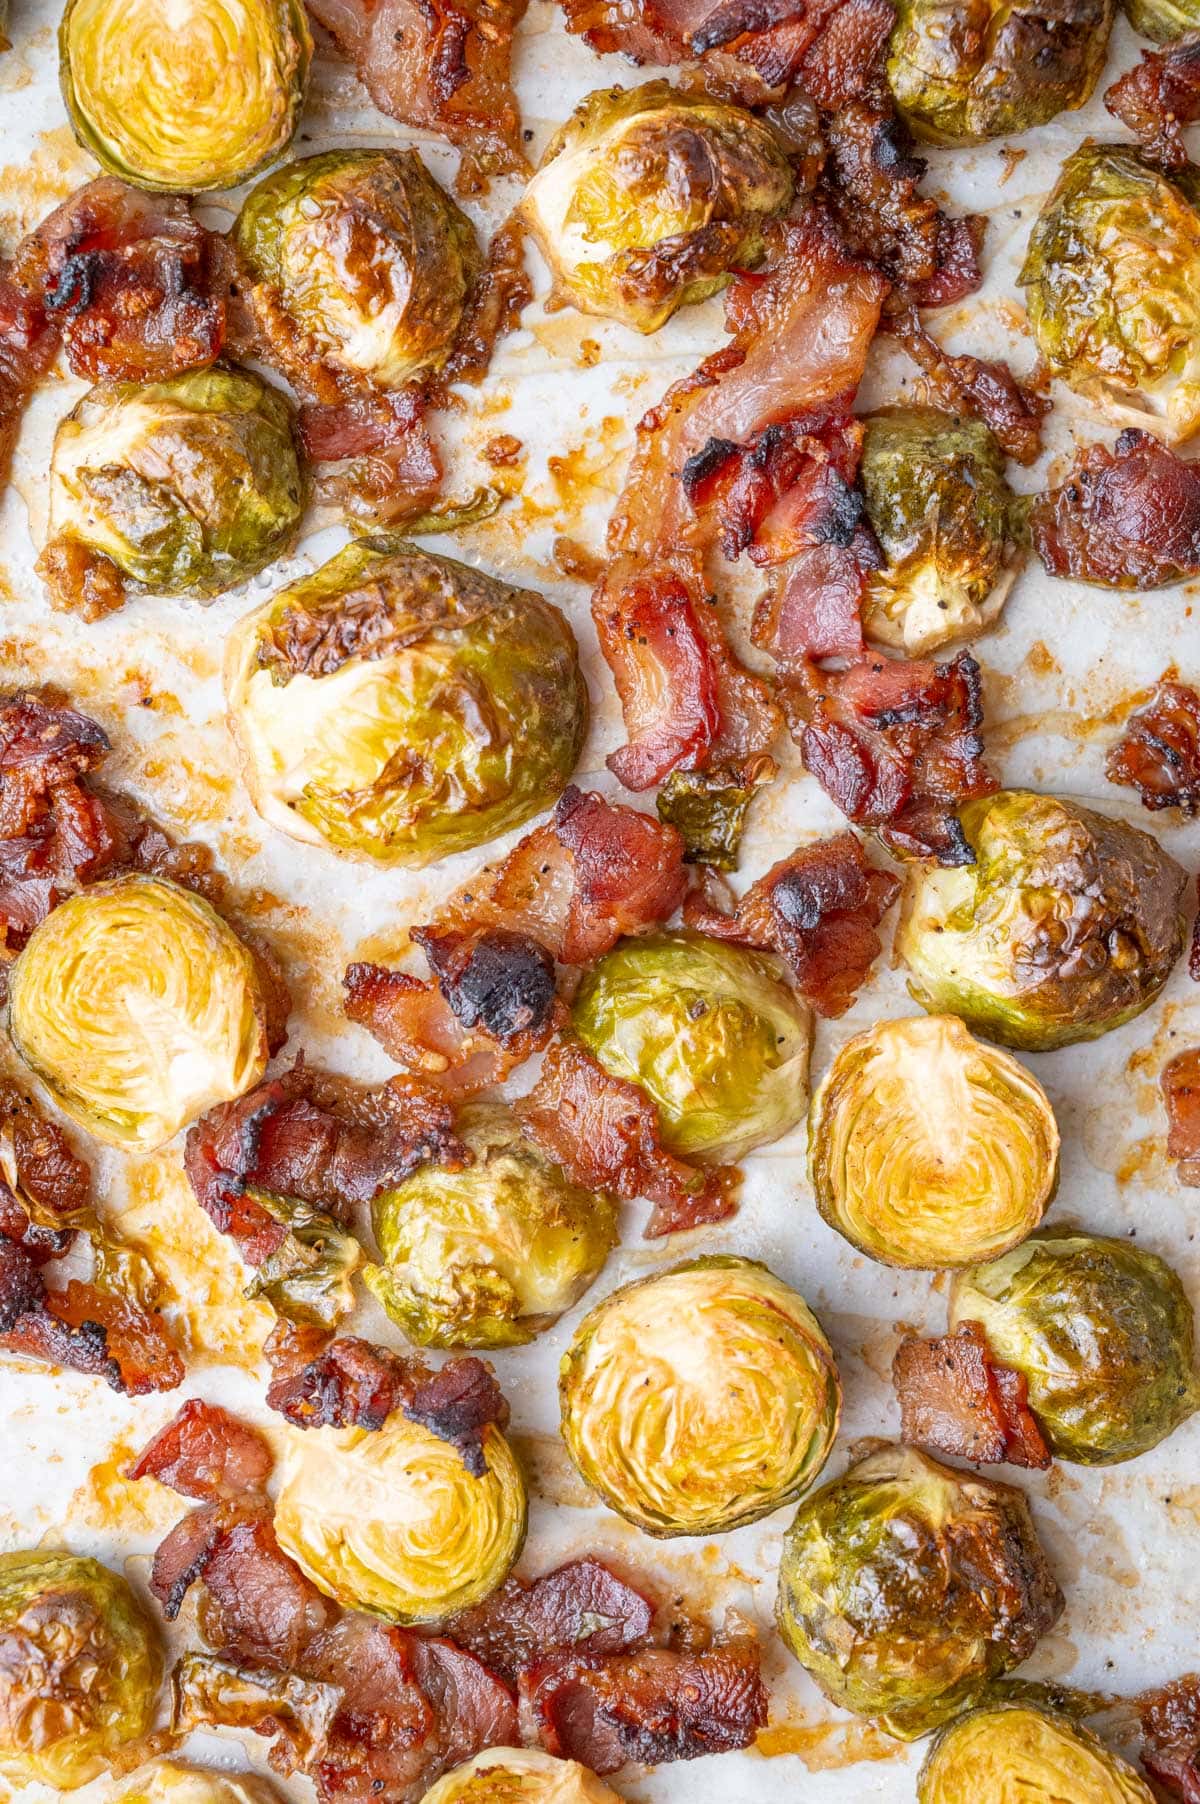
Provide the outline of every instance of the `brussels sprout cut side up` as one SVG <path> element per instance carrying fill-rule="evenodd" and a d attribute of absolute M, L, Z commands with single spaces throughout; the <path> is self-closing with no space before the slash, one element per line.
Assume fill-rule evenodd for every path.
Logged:
<path fill-rule="evenodd" d="M 109 173 L 142 188 L 180 192 L 230 188 L 244 182 L 285 152 L 295 133 L 305 94 L 313 46 L 304 9 L 298 0 L 183 0 L 167 9 L 150 0 L 68 0 L 59 33 L 62 91 L 77 137 Z"/>
<path fill-rule="evenodd" d="M 112 1758 L 147 1733 L 153 1720 L 163 1663 L 156 1631 L 125 1580 L 93 1559 L 40 1550 L 0 1554 L 0 1635 L 5 1653 L 0 1665 L 0 1773 L 19 1786 L 34 1782 L 65 1791 L 84 1785 L 104 1770 Z"/>
<path fill-rule="evenodd" d="M 492 1748 L 444 1775 L 425 1795 L 421 1804 L 623 1804 L 620 1798 L 593 1773 L 576 1761 L 559 1759 L 538 1749 Z"/>
<path fill-rule="evenodd" d="M 418 866 L 473 847 L 522 824 L 552 803 L 569 781 L 586 731 L 588 705 L 573 634 L 560 612 L 540 596 L 395 539 L 360 540 L 244 618 L 230 635 L 225 661 L 229 718 L 253 801 L 266 821 L 294 837 L 381 864 Z"/>
<path fill-rule="evenodd" d="M 917 1804 L 1016 1804 L 1136 1804 L 1154 1804 L 1154 1793 L 1128 1762 L 1108 1750 L 1098 1738 L 1063 1715 L 1015 1704 L 972 1710 L 944 1729 L 936 1740 L 918 1778 Z"/>
<path fill-rule="evenodd" d="M 1033 1076 L 1011 1056 L 976 1041 L 956 1016 L 935 1016 L 883 1022 L 855 1037 L 840 1049 L 814 1096 L 810 1116 L 809 1173 L 821 1216 L 860 1250 L 885 1263 L 933 1270 L 970 1264 L 1008 1250 L 1036 1228 L 1056 1188 L 1060 1138 L 1049 1100 Z"/>
<path fill-rule="evenodd" d="M 587 1315 L 561 1364 L 560 1387 L 563 1439 L 582 1476 L 616 1512 L 654 1536 L 715 1534 L 754 1521 L 799 1496 L 819 1473 L 833 1444 L 840 1413 L 840 1385 L 830 1345 L 804 1300 L 759 1263 L 741 1258 L 708 1256 L 625 1286 L 607 1298 Z"/>
<path fill-rule="evenodd" d="M 1161 44 L 1173 43 L 1185 34 L 1200 28 L 1200 7 L 1195 0 L 1122 0 L 1125 13 L 1136 32 Z"/>

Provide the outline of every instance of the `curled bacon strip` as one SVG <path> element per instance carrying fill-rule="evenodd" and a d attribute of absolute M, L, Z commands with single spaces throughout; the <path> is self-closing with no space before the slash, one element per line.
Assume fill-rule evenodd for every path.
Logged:
<path fill-rule="evenodd" d="M 933 401 L 948 411 L 973 415 L 990 427 L 1007 456 L 1024 465 L 1034 463 L 1041 451 L 1041 422 L 1051 406 L 1049 400 L 1027 383 L 1021 383 L 1003 361 L 985 361 L 967 354 L 949 354 L 923 328 L 914 307 L 899 310 L 888 322 L 888 328 L 923 373 Z"/>
<path fill-rule="evenodd" d="M 1181 129 L 1200 118 L 1200 33 L 1191 32 L 1161 51 L 1143 51 L 1139 64 L 1129 70 L 1106 90 L 1104 100 L 1107 110 L 1129 128 L 1140 141 L 1146 155 L 1170 170 L 1187 164 L 1188 156 Z"/>
<path fill-rule="evenodd" d="M 1176 806 L 1189 816 L 1200 810 L 1200 695 L 1190 686 L 1165 679 L 1158 684 L 1148 706 L 1131 716 L 1119 741 L 1110 749 L 1104 769 L 1109 781 L 1136 789 L 1145 808 L 1154 811 Z"/>
<path fill-rule="evenodd" d="M 274 1465 L 271 1451 L 263 1436 L 220 1407 L 194 1397 L 183 1404 L 178 1412 L 149 1442 L 125 1474 L 131 1481 L 150 1476 L 185 1496 L 209 1501 L 263 1490 Z"/>
<path fill-rule="evenodd" d="M 1182 1799 L 1184 1804 L 1200 1804 L 1200 1674 L 1188 1673 L 1160 1688 L 1143 1694 L 1137 1699 L 1142 1737 L 1141 1759 L 1147 1773 L 1172 1796 Z"/>
<path fill-rule="evenodd" d="M 1097 444 L 1080 451 L 1062 484 L 1038 497 L 1029 517 L 1034 548 L 1049 573 L 1121 590 L 1148 590 L 1200 574 L 1200 467 L 1185 461 L 1147 432 L 1131 427 L 1120 434 L 1112 451 Z"/>
<path fill-rule="evenodd" d="M 1178 1180 L 1187 1187 L 1200 1187 L 1200 1049 L 1187 1049 L 1170 1060 L 1163 1070 L 1160 1081 L 1169 1127 L 1167 1146 L 1168 1157 L 1178 1162 Z"/>
<path fill-rule="evenodd" d="M 1029 1406 L 1025 1376 L 995 1361 L 981 1325 L 964 1321 L 953 1334 L 928 1340 L 909 1335 L 901 1342 L 893 1361 L 893 1378 L 900 1406 L 903 1441 L 978 1463 L 1006 1462 L 1020 1467 L 1046 1469 L 1052 1457 Z"/>
<path fill-rule="evenodd" d="M 515 1687 L 522 1670 L 559 1652 L 607 1656 L 648 1641 L 656 1614 L 653 1601 L 600 1560 L 586 1557 L 565 1564 L 531 1582 L 511 1577 L 485 1602 L 453 1619 L 448 1630 L 453 1639 Z"/>

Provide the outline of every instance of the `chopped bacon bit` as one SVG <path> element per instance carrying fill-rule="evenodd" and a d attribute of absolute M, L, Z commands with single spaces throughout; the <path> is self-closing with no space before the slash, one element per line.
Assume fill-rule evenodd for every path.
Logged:
<path fill-rule="evenodd" d="M 554 960 L 546 949 L 530 936 L 498 929 L 471 934 L 432 927 L 416 928 L 411 936 L 424 951 L 443 997 L 465 1029 L 479 1027 L 492 1037 L 506 1043 L 532 1033 L 536 1035 L 551 1026 L 556 998 Z"/>
<path fill-rule="evenodd" d="M 824 112 L 834 113 L 878 85 L 879 72 L 895 25 L 895 12 L 890 0 L 841 0 L 822 32 L 805 56 L 798 75 L 800 86 Z"/>
<path fill-rule="evenodd" d="M 512 1685 L 516 1685 L 522 1669 L 562 1651 L 590 1655 L 610 1655 L 643 1644 L 650 1636 L 655 1614 L 654 1602 L 599 1560 L 587 1557 L 565 1564 L 531 1582 L 512 1577 L 485 1602 L 453 1619 L 446 1632 Z"/>
<path fill-rule="evenodd" d="M 1190 32 L 1164 50 L 1142 52 L 1140 64 L 1129 70 L 1107 89 L 1103 98 L 1108 111 L 1127 126 L 1140 141 L 1146 155 L 1168 169 L 1181 168 L 1189 161 L 1181 130 L 1200 118 L 1200 33 Z"/>
<path fill-rule="evenodd" d="M 837 1017 L 849 1007 L 882 949 L 877 927 L 899 891 L 899 879 L 870 865 L 856 836 L 848 832 L 804 847 L 781 860 L 747 890 L 730 915 L 717 904 L 711 882 L 707 891 L 693 891 L 684 905 L 685 924 L 707 934 L 776 953 L 788 964 L 798 989 L 824 1017 Z"/>
<path fill-rule="evenodd" d="M 454 382 L 477 383 L 489 368 L 497 341 L 518 326 L 522 310 L 533 299 L 533 288 L 525 262 L 525 228 L 515 215 L 497 229 L 489 243 L 486 266 L 470 292 L 450 356 L 431 386 L 431 398 L 439 405 L 448 404 L 450 387 Z M 515 463 L 522 444 L 510 434 L 502 434 L 490 441 L 486 454 L 490 462 L 501 465 Z M 495 456 L 495 447 L 504 444 L 505 455 Z"/>
<path fill-rule="evenodd" d="M 300 408 L 298 423 L 301 442 L 309 459 L 318 466 L 314 487 L 317 499 L 343 508 L 352 516 L 380 526 L 397 526 L 427 514 L 436 501 L 443 475 L 441 458 L 424 422 L 428 404 L 422 390 L 407 388 L 396 392 L 362 395 L 343 400 L 309 403 Z"/>
<path fill-rule="evenodd" d="M 893 1378 L 901 1410 L 902 1438 L 906 1444 L 914 1444 L 978 1463 L 1006 1462 L 1020 1467 L 1046 1469 L 1051 1463 L 1050 1452 L 1027 1402 L 1027 1384 L 1023 1375 L 1000 1364 L 994 1357 L 980 1323 L 964 1321 L 952 1335 L 926 1340 L 911 1335 L 901 1342 L 893 1361 Z"/>
<path fill-rule="evenodd" d="M 443 1094 L 464 1095 L 501 1083 L 536 1046 L 506 1045 L 481 1032 L 467 1031 L 441 993 L 431 984 L 404 972 L 366 962 L 351 963 L 344 974 L 346 1017 L 366 1028 L 396 1062 Z"/>
<path fill-rule="evenodd" d="M 1026 383 L 1021 383 L 1003 361 L 985 361 L 966 354 L 953 355 L 945 351 L 923 328 L 914 308 L 907 307 L 888 319 L 889 329 L 923 373 L 932 398 L 947 411 L 969 414 L 982 420 L 991 430 L 1007 456 L 1024 465 L 1034 463 L 1041 451 L 1041 422 L 1051 406 L 1048 398 Z"/>
<path fill-rule="evenodd" d="M 1108 754 L 1104 771 L 1111 782 L 1137 789 L 1143 806 L 1152 811 L 1176 806 L 1189 816 L 1200 810 L 1200 695 L 1190 686 L 1164 679 L 1158 685 L 1148 706 L 1134 714 L 1127 723 L 1124 733 Z"/>
<path fill-rule="evenodd" d="M 716 1167 L 702 1172 L 671 1155 L 662 1144 L 659 1114 L 651 1098 L 636 1085 L 609 1074 L 580 1042 L 564 1041 L 550 1048 L 534 1088 L 515 1105 L 527 1134 L 583 1188 L 610 1190 L 624 1198 L 645 1197 L 655 1205 L 644 1232 L 647 1239 L 729 1218 L 736 1210 L 736 1189 L 740 1176 L 736 1168 Z"/>
<path fill-rule="evenodd" d="M 1149 1775 L 1173 1797 L 1179 1797 L 1186 1804 L 1200 1804 L 1200 1674 L 1188 1673 L 1158 1689 L 1142 1694 L 1137 1700 L 1143 1741 L 1141 1753 L 1142 1764 Z"/>
<path fill-rule="evenodd" d="M 1101 445 L 1091 445 L 1078 454 L 1063 483 L 1038 497 L 1029 517 L 1033 544 L 1045 568 L 1052 574 L 1122 590 L 1149 590 L 1200 574 L 1200 465 L 1185 461 L 1149 433 L 1131 427 L 1120 434 L 1112 451 Z"/>
<path fill-rule="evenodd" d="M 23 1224 L 16 1237 L 24 1239 L 25 1230 L 40 1228 L 56 1237 L 81 1225 L 92 1199 L 92 1175 L 89 1165 L 75 1154 L 59 1124 L 42 1117 L 20 1087 L 10 1080 L 0 1078 L 0 1188 L 21 1213 Z M 49 1221 L 31 1221 L 26 1209 L 28 1204 Z M 50 1243 L 57 1254 L 65 1251 L 68 1241 L 55 1239 Z M 0 779 L 0 802 L 4 794 Z"/>
<path fill-rule="evenodd" d="M 263 1490 L 274 1464 L 271 1449 L 258 1431 L 242 1423 L 220 1407 L 194 1397 L 183 1404 L 178 1412 L 149 1442 L 126 1472 L 126 1477 L 134 1481 L 150 1476 L 187 1497 L 209 1500 Z"/>
<path fill-rule="evenodd" d="M 46 315 L 44 308 L 13 279 L 9 265 L 0 259 L 0 490 L 6 482 L 23 412 L 35 384 L 51 365 L 59 343 L 57 323 Z"/>
<path fill-rule="evenodd" d="M 1179 1183 L 1189 1187 L 1200 1187 L 1200 1049 L 1188 1049 L 1173 1057 L 1162 1071 L 1160 1082 L 1169 1125 L 1167 1152 L 1169 1158 L 1178 1162 Z"/>
<path fill-rule="evenodd" d="M 46 1308 L 55 1321 L 70 1330 L 73 1336 L 86 1336 L 99 1329 L 108 1355 L 115 1363 L 120 1380 L 112 1386 L 131 1396 L 176 1389 L 185 1376 L 184 1364 L 171 1342 L 160 1314 L 145 1308 L 133 1298 L 96 1285 L 73 1280 L 63 1290 L 47 1293 Z M 46 1356 L 57 1360 L 58 1354 L 51 1353 Z"/>

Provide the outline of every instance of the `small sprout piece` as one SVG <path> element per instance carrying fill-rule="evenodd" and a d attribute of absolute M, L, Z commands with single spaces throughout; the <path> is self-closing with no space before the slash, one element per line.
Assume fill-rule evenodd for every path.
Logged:
<path fill-rule="evenodd" d="M 1200 4 L 1195 0 L 1122 0 L 1123 8 L 1134 30 L 1140 35 L 1162 44 L 1172 44 L 1187 33 L 1200 29 Z"/>
<path fill-rule="evenodd" d="M 301 0 L 195 0 L 165 9 L 151 0 L 69 0 L 58 34 L 63 97 L 79 142 L 96 157 L 106 172 L 141 188 L 181 193 L 235 187 L 281 156 L 293 139 L 304 100 L 313 45 Z"/>
<path fill-rule="evenodd" d="M 361 1263 L 362 1249 L 356 1237 L 325 1212 L 304 1203 L 274 1196 L 247 1186 L 245 1196 L 287 1227 L 288 1233 L 278 1249 L 254 1269 L 244 1293 L 249 1297 L 263 1296 L 283 1318 L 333 1331 L 356 1306 L 351 1278 Z"/>
<path fill-rule="evenodd" d="M 839 1051 L 813 1097 L 809 1126 L 809 1175 L 822 1218 L 861 1251 L 887 1264 L 931 1270 L 968 1265 L 1010 1250 L 1038 1226 L 1056 1187 L 1060 1138 L 1049 1100 L 1038 1081 L 1014 1058 L 975 1040 L 957 1016 L 932 1016 L 882 1022 L 847 1042 Z"/>
<path fill-rule="evenodd" d="M 16 1048 L 71 1119 L 107 1143 L 143 1151 L 159 1148 L 211 1106 L 239 1095 L 260 1080 L 268 1058 L 264 1002 L 253 957 L 226 922 L 198 895 L 164 879 L 129 876 L 88 888 L 64 902 L 37 928 L 11 971 L 9 1028 Z"/>
<path fill-rule="evenodd" d="M 717 1534 L 754 1521 L 800 1496 L 822 1469 L 836 1435 L 842 1397 L 833 1353 L 805 1301 L 761 1264 L 741 1257 L 703 1257 L 620 1288 L 588 1313 L 562 1362 L 559 1383 L 563 1438 L 580 1473 L 612 1509 L 653 1536 Z"/>
<path fill-rule="evenodd" d="M 238 1774 L 181 1764 L 173 1760 L 160 1760 L 139 1771 L 110 1799 L 110 1804 L 280 1804 L 280 1796 L 273 1785 L 258 1776 Z"/>
<path fill-rule="evenodd" d="M 973 0 L 965 9 L 953 0 L 899 0 L 887 67 L 888 80 L 902 116 L 918 137 L 942 144 L 973 144 L 1030 130 L 1086 103 L 1104 66 L 1115 7 L 1114 0 Z"/>
<path fill-rule="evenodd" d="M 298 533 L 305 491 L 292 431 L 291 409 L 283 394 L 249 371 L 217 366 L 146 385 L 124 383 L 91 389 L 58 427 L 52 452 L 48 546 L 41 567 L 62 605 L 72 606 L 72 595 L 54 580 L 56 567 L 71 551 L 108 570 L 119 592 L 123 580 L 158 594 L 210 599 L 249 579 L 287 549 Z"/>
<path fill-rule="evenodd" d="M 233 229 L 233 240 L 249 282 L 251 300 L 261 328 L 293 375 L 319 363 L 332 377 L 331 400 L 345 385 L 393 390 L 440 367 L 449 355 L 472 286 L 483 269 L 483 257 L 471 223 L 411 150 L 336 150 L 296 161 L 266 177 L 247 197 Z"/>
<path fill-rule="evenodd" d="M 372 1207 L 373 1227 L 384 1261 L 366 1270 L 365 1280 L 410 1342 L 431 1347 L 497 1347 L 524 1344 L 579 1300 L 599 1272 L 619 1235 L 615 1208 L 610 1197 L 575 1185 L 523 1135 L 513 1114 L 499 1105 L 478 1105 L 460 1118 L 457 1130 L 474 1162 L 458 1171 L 427 1164 L 397 1188 L 378 1195 Z"/>
<path fill-rule="evenodd" d="M 705 299 L 726 284 L 734 269 L 752 268 L 764 255 L 763 227 L 790 205 L 796 185 L 785 145 L 768 122 L 706 96 L 680 93 L 662 79 L 630 89 L 602 89 L 589 95 L 551 141 L 520 207 L 552 269 L 557 296 L 587 312 L 615 319 L 643 333 L 655 332 L 679 307 Z"/>
<path fill-rule="evenodd" d="M 537 1748 L 498 1748 L 488 1749 L 442 1777 L 423 1797 L 421 1804 L 622 1804 L 620 1799 L 597 1775 L 575 1761 L 560 1759 Z"/>
<path fill-rule="evenodd" d="M 677 829 L 684 839 L 687 863 L 702 863 L 720 870 L 735 870 L 749 807 L 758 789 L 773 780 L 778 768 L 771 757 L 760 756 L 736 765 L 722 765 L 706 771 L 673 771 L 655 800 L 659 820 Z"/>
<path fill-rule="evenodd" d="M 901 1739 L 917 1739 L 975 1701 L 988 1685 L 1024 1660 L 1061 1613 L 1064 1602 L 1046 1562 L 1022 1491 L 943 1466 L 910 1448 L 884 1447 L 803 1502 L 784 1540 L 777 1612 L 779 1630 L 788 1647 L 832 1702 L 875 1720 Z"/>
<path fill-rule="evenodd" d="M 473 1477 L 457 1447 L 396 1411 L 379 1430 L 318 1428 L 289 1435 L 273 1525 L 280 1545 L 322 1591 L 349 1609 L 365 1611 L 397 1624 L 436 1624 L 481 1602 L 506 1579 L 520 1552 L 525 1536 L 527 1507 L 524 1483 L 514 1455 L 500 1430 L 490 1423 L 482 1432 L 483 1476 Z"/>
<path fill-rule="evenodd" d="M 318 571 L 294 583 L 240 621 L 228 640 L 225 692 L 252 799 L 266 821 L 294 837 L 381 864 L 418 866 L 484 843 L 547 808 L 566 786 L 579 754 L 587 722 L 587 699 L 573 634 L 560 612 L 540 596 L 396 539 L 365 539 L 348 546 Z"/>
<path fill-rule="evenodd" d="M 1154 1804 L 1154 1794 L 1132 1766 L 1105 1747 L 1097 1737 L 1065 1715 L 1014 1703 L 986 1706 L 959 1717 L 939 1734 L 919 1774 L 917 1789 L 918 1804 L 982 1804 L 982 1800 L 1020 1798 L 1023 1804 L 1059 1804 L 1068 1799 L 1084 1804 Z"/>
<path fill-rule="evenodd" d="M 910 866 L 894 947 L 909 971 L 909 993 L 930 1013 L 956 1013 L 978 1034 L 1020 1050 L 1041 1051 L 1098 1037 L 1139 1015 L 1158 996 L 1183 949 L 1186 875 L 1149 834 L 1075 803 L 1022 790 L 1009 790 L 968 803 L 960 813 L 961 826 L 976 862 L 951 869 Z"/>
<path fill-rule="evenodd" d="M 162 1657 L 154 1626 L 124 1579 L 92 1559 L 39 1549 L 0 1554 L 0 1634 L 5 1652 L 0 1665 L 0 1773 L 18 1786 L 38 1782 L 53 1789 L 72 1790 L 97 1777 L 117 1753 L 146 1734 L 152 1723 L 162 1671 Z"/>
<path fill-rule="evenodd" d="M 700 934 L 676 931 L 624 940 L 585 974 L 573 1006 L 573 1025 L 581 1040 L 612 1076 L 641 1085 L 659 1108 L 664 1145 L 683 1158 L 731 1160 L 788 1132 L 804 1116 L 812 1017 L 767 956 Z"/>
<path fill-rule="evenodd" d="M 1172 445 L 1192 437 L 1200 423 L 1200 175 L 1190 164 L 1167 175 L 1131 147 L 1088 142 L 1068 159 L 1033 228 L 1020 279 L 1035 340 L 1052 373 L 1098 405 L 1123 426 L 1148 426 Z"/>
<path fill-rule="evenodd" d="M 962 1273 L 955 1281 L 950 1304 L 951 1327 L 968 1320 L 980 1323 L 996 1360 L 1026 1376 L 1030 1406 L 1054 1454 L 1090 1466 L 1130 1460 L 1156 1446 L 1200 1406 L 1200 1385 L 1194 1367 L 1194 1323 L 1191 1305 L 1175 1271 L 1161 1259 L 1130 1242 L 1065 1231 L 1042 1231 L 1000 1258 Z"/>
<path fill-rule="evenodd" d="M 1018 503 L 1005 478 L 1003 454 L 992 432 L 982 421 L 956 417 L 926 405 L 884 409 L 867 419 L 860 474 L 868 520 L 885 555 L 882 568 L 869 574 L 863 605 L 864 629 L 872 640 L 901 649 L 912 658 L 923 658 L 945 646 L 976 637 L 996 620 L 1024 557 Z"/>

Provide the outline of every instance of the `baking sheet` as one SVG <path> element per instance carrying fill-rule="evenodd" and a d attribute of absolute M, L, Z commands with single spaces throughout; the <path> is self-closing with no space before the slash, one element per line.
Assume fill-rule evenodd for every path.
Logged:
<path fill-rule="evenodd" d="M 734 1607 L 760 1624 L 774 1703 L 757 1750 L 619 1778 L 634 1804 L 908 1803 L 921 1755 L 830 1709 L 772 1634 L 775 1570 L 788 1512 L 713 1541 L 655 1543 L 590 1503 L 557 1438 L 555 1368 L 583 1308 L 616 1284 L 700 1249 L 759 1256 L 809 1298 L 834 1342 L 847 1394 L 844 1431 L 825 1476 L 842 1471 L 855 1438 L 897 1431 L 888 1367 L 902 1332 L 945 1328 L 944 1282 L 893 1271 L 859 1257 L 819 1220 L 805 1181 L 803 1130 L 748 1158 L 742 1210 L 732 1222 L 669 1242 L 642 1243 L 643 1204 L 625 1208 L 624 1243 L 583 1305 L 532 1347 L 495 1356 L 532 1489 L 531 1531 L 520 1571 L 534 1573 L 580 1551 L 612 1552 L 717 1615 Z M 94 626 L 48 611 L 32 566 L 45 531 L 46 473 L 54 425 L 84 386 L 63 374 L 36 396 L 18 446 L 13 483 L 0 506 L 0 683 L 58 680 L 111 731 L 116 751 L 107 772 L 179 834 L 210 841 L 288 964 L 297 1005 L 287 1050 L 376 1081 L 392 1068 L 367 1035 L 339 1020 L 340 975 L 350 957 L 398 952 L 410 923 L 482 859 L 477 852 L 419 874 L 368 872 L 268 831 L 238 784 L 220 696 L 221 645 L 231 624 L 269 591 L 331 555 L 346 535 L 316 519 L 297 553 L 211 607 L 144 597 Z M 0 1364 L 0 1547 L 60 1542 L 124 1568 L 137 1585 L 180 1500 L 151 1482 L 129 1486 L 120 1468 L 189 1393 L 212 1398 L 270 1427 L 255 1359 L 270 1318 L 241 1295 L 242 1267 L 190 1198 L 177 1146 L 147 1158 L 96 1151 L 100 1201 L 146 1249 L 165 1281 L 190 1364 L 183 1391 L 130 1402 L 91 1380 Z M 636 418 L 722 339 L 720 301 L 686 312 L 648 341 L 608 323 L 532 306 L 522 331 L 501 345 L 490 379 L 446 428 L 459 493 L 496 474 L 476 460 L 489 436 L 511 432 L 525 447 L 504 512 L 442 547 L 544 591 L 566 608 L 584 649 L 594 716 L 577 781 L 612 792 L 603 757 L 622 737 L 611 681 L 596 651 L 584 586 L 565 580 L 553 556 L 559 534 L 598 551 Z M 1200 1568 L 1200 1416 L 1153 1453 L 1124 1468 L 1021 1474 L 1068 1605 L 1023 1672 L 1113 1691 L 1139 1689 L 1195 1664 L 1196 1575 Z M 1168 664 L 1200 679 L 1194 583 L 1139 599 L 1088 590 L 1025 571 L 996 630 L 981 643 L 991 755 L 1002 780 L 1074 795 L 1147 825 L 1141 810 L 1102 778 L 1103 756 L 1121 720 Z M 1200 1303 L 1200 1193 L 1181 1190 L 1165 1160 L 1156 1076 L 1168 1056 L 1200 1038 L 1200 993 L 1181 968 L 1152 1012 L 1098 1043 L 1028 1060 L 1052 1098 L 1064 1135 L 1061 1189 L 1051 1217 L 1134 1238 L 1170 1258 Z M 1002 149 L 934 154 L 930 187 L 991 215 L 984 290 L 934 321 L 954 349 L 1009 352 L 1018 371 L 1033 362 L 1014 281 L 1032 218 L 1063 157 L 1088 132 L 1115 137 L 1098 102 Z M 0 253 L 94 169 L 70 137 L 56 81 L 57 0 L 15 0 L 12 53 L 0 58 Z M 577 99 L 596 85 L 640 79 L 630 66 L 570 40 L 548 0 L 534 0 L 516 41 L 516 80 L 534 157 Z M 297 149 L 413 141 L 443 177 L 454 167 L 447 147 L 381 119 L 344 66 L 322 54 Z M 837 828 L 840 818 L 788 749 L 783 778 L 755 803 L 739 885 L 799 842 Z M 882 1016 L 912 1013 L 901 979 L 886 962 L 847 1017 L 817 1026 L 814 1073 L 845 1038 Z M 1033 489 L 1073 441 L 1114 437 L 1096 415 L 1058 388 L 1046 459 L 1014 482 Z M 860 405 L 904 398 L 914 375 L 902 358 L 875 351 Z M 263 1743 L 204 1736 L 191 1749 L 214 1764 L 262 1764 Z M 1198 863 L 1200 831 L 1157 816 L 1153 829 L 1190 869 Z M 485 230 L 505 214 L 517 191 L 503 182 L 474 214 Z M 1118 22 L 1107 79 L 1136 59 L 1136 39 Z M 364 1308 L 358 1327 L 394 1339 L 380 1316 Z M 85 1804 L 105 1795 L 100 1782 L 72 1795 Z M 17 1794 L 33 1804 L 55 1795 L 36 1785 Z M 296 1800 L 312 1797 L 306 1781 L 280 1788 Z"/>

